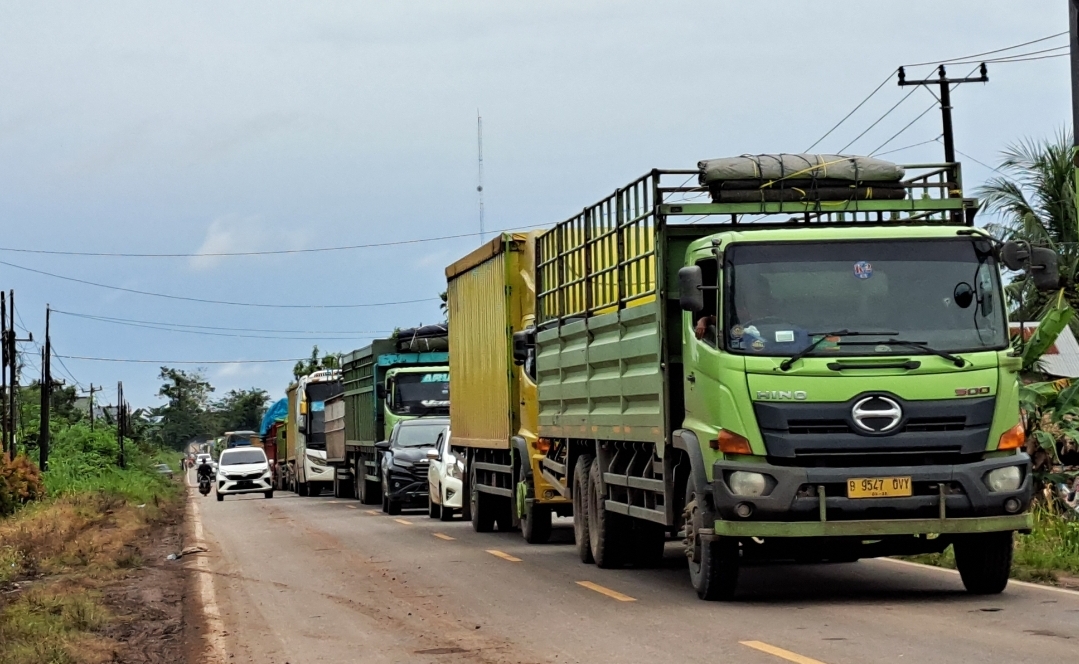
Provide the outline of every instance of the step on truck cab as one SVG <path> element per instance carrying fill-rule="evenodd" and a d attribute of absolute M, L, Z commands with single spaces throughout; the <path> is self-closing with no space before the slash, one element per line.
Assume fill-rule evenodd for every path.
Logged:
<path fill-rule="evenodd" d="M 375 444 L 386 440 L 394 425 L 403 420 L 425 417 L 445 417 L 449 412 L 449 357 L 446 330 L 440 325 L 416 330 L 399 332 L 394 338 L 378 340 L 342 357 L 344 396 L 344 443 L 330 450 L 329 462 L 334 465 L 341 496 L 354 495 L 365 504 L 377 504 L 383 499 L 379 452 Z"/>
<path fill-rule="evenodd" d="M 446 268 L 451 355 L 450 365 L 455 387 L 450 409 L 451 442 L 457 459 L 466 461 L 462 474 L 466 496 L 462 510 L 477 531 L 508 530 L 518 526 L 530 543 L 546 542 L 550 537 L 552 515 L 571 516 L 573 504 L 545 479 L 539 464 L 544 455 L 546 442 L 538 438 L 534 353 L 527 341 L 535 330 L 535 239 L 538 233 L 501 235 Z"/>
<path fill-rule="evenodd" d="M 341 371 L 324 369 L 302 377 L 290 388 L 289 399 L 290 451 L 296 492 L 302 496 L 317 496 L 326 488 L 334 486 L 334 469 L 327 463 L 326 413 L 325 408 L 326 401 L 342 392 Z"/>
<path fill-rule="evenodd" d="M 1007 583 L 1014 532 L 1029 530 L 1032 483 L 1017 395 L 1019 360 L 1009 346 L 1006 307 L 998 266 L 1003 246 L 972 223 L 979 203 L 963 197 L 959 164 L 880 167 L 861 158 L 801 156 L 808 167 L 769 175 L 763 155 L 749 177 L 717 178 L 704 161 L 700 170 L 653 171 L 541 235 L 537 242 L 537 370 L 540 437 L 551 441 L 540 470 L 572 504 L 579 557 L 602 567 L 655 563 L 662 555 L 666 536 L 680 537 L 693 585 L 703 600 L 732 597 L 741 565 L 749 560 L 850 561 L 865 557 L 938 552 L 953 544 L 959 571 L 969 592 L 999 593 Z M 1033 250 L 1024 265 L 1051 284 L 1055 262 Z M 887 182 L 868 181 L 867 169 L 897 173 Z M 834 173 L 839 160 L 854 176 Z"/>

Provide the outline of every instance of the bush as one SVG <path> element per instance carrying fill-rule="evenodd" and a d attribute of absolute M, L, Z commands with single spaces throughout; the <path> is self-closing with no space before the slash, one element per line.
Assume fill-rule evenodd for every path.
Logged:
<path fill-rule="evenodd" d="M 43 496 L 45 491 L 40 470 L 24 455 L 17 455 L 14 460 L 9 460 L 5 456 L 0 456 L 0 516 L 5 516 L 13 513 L 18 507 Z"/>

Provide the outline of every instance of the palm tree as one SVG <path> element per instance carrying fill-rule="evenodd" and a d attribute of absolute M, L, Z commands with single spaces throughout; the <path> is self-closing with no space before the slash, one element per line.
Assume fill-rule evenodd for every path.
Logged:
<path fill-rule="evenodd" d="M 1003 152 L 997 176 L 990 179 L 975 193 L 984 200 L 987 211 L 1000 213 L 1001 222 L 988 225 L 989 231 L 1002 240 L 1025 240 L 1033 245 L 1052 248 L 1060 255 L 1061 282 L 1066 298 L 1073 308 L 1079 308 L 1079 224 L 1077 220 L 1074 159 L 1076 155 L 1071 133 L 1061 130 L 1053 138 L 1040 141 L 1028 139 L 1008 146 Z M 1035 319 L 1048 306 L 1055 294 L 1038 292 L 1027 275 L 1018 274 L 1008 286 L 1007 292 L 1017 315 L 1026 320 Z"/>

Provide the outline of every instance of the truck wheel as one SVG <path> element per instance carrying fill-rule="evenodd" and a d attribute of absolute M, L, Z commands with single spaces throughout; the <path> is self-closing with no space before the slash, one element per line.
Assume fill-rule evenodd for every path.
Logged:
<path fill-rule="evenodd" d="M 472 525 L 475 532 L 491 532 L 494 526 L 495 516 L 489 496 L 478 490 L 478 483 L 474 466 L 470 466 L 469 485 L 469 501 Z"/>
<path fill-rule="evenodd" d="M 664 526 L 656 522 L 636 520 L 630 533 L 630 552 L 633 565 L 638 567 L 651 568 L 660 566 L 662 562 L 666 540 L 666 530 Z"/>
<path fill-rule="evenodd" d="M 580 560 L 586 564 L 594 563 L 590 540 L 588 510 L 588 477 L 594 461 L 591 455 L 584 454 L 578 457 L 574 472 L 572 492 L 574 533 L 576 546 Z"/>
<path fill-rule="evenodd" d="M 588 487 L 588 516 L 589 538 L 593 557 L 597 566 L 606 569 L 620 567 L 625 561 L 624 554 L 629 527 L 633 524 L 624 516 L 608 511 L 604 504 L 606 496 L 602 488 L 602 470 L 599 464 L 593 463 L 589 472 Z"/>
<path fill-rule="evenodd" d="M 439 518 L 441 514 L 441 505 L 434 503 L 429 497 L 429 513 L 428 511 L 429 518 L 434 519 Z"/>
<path fill-rule="evenodd" d="M 737 540 L 732 538 L 703 539 L 700 532 L 704 525 L 704 516 L 700 502 L 705 499 L 695 488 L 695 479 L 691 477 L 687 484 L 685 509 L 683 515 L 686 538 L 684 542 L 691 582 L 700 599 L 711 601 L 727 600 L 733 597 L 737 584 L 739 569 Z"/>
<path fill-rule="evenodd" d="M 1009 531 L 963 535 L 958 537 L 953 544 L 953 550 L 957 567 L 964 585 L 969 593 L 980 595 L 999 594 L 1006 588 L 1009 578 L 1013 552 L 1013 533 Z"/>
<path fill-rule="evenodd" d="M 296 493 L 300 496 L 305 497 L 309 495 L 308 488 L 309 485 L 306 483 L 297 483 L 296 489 Z"/>
<path fill-rule="evenodd" d="M 552 527 L 552 513 L 549 506 L 537 505 L 534 501 L 530 503 L 526 502 L 521 521 L 521 532 L 527 542 L 531 544 L 540 544 L 547 543 L 550 539 Z"/>
<path fill-rule="evenodd" d="M 271 490 L 264 492 L 264 497 L 267 499 L 272 499 L 274 494 L 274 492 L 271 488 Z"/>

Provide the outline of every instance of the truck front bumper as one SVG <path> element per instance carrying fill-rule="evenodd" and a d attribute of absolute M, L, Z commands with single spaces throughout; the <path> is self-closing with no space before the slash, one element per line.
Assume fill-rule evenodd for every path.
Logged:
<path fill-rule="evenodd" d="M 1021 454 L 993 458 L 966 464 L 892 467 L 814 468 L 782 466 L 721 460 L 714 463 L 713 498 L 718 515 L 714 531 L 716 535 L 770 537 L 791 536 L 867 536 L 897 534 L 968 533 L 1031 529 L 1031 516 L 1023 513 L 1029 505 L 1033 489 L 1029 456 Z M 847 496 L 848 479 L 910 477 L 912 496 L 856 499 Z M 737 470 L 764 474 L 768 480 L 765 495 L 755 497 L 734 495 L 728 483 L 730 474 Z M 1020 485 L 1015 491 L 991 492 L 985 481 L 985 475 L 994 469 L 1018 465 L 1022 474 Z"/>

